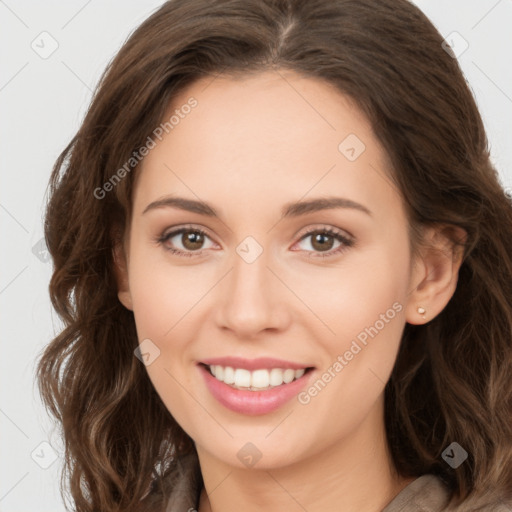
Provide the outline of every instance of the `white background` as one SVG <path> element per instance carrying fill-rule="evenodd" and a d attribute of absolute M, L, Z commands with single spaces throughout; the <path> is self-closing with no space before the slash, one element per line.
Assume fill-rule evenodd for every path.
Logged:
<path fill-rule="evenodd" d="M 78 128 L 100 74 L 130 33 L 163 2 L 155 0 L 142 2 L 122 1 L 75 0 L 66 2 L 26 0 L 0 0 L 0 166 L 1 172 L 0 203 L 1 249 L 0 284 L 1 329 L 0 386 L 0 512 L 60 512 L 65 510 L 58 491 L 62 456 L 62 446 L 41 403 L 34 380 L 35 360 L 60 325 L 51 309 L 47 291 L 52 265 L 33 249 L 43 236 L 42 217 L 47 183 L 54 162 Z M 476 98 L 488 132 L 493 160 L 505 187 L 512 187 L 512 71 L 510 56 L 512 45 L 512 0 L 416 0 L 444 37 L 456 30 L 470 45 L 459 57 L 459 61 Z M 37 43 L 45 30 L 58 42 L 58 49 L 46 59 L 41 58 L 30 46 Z"/>

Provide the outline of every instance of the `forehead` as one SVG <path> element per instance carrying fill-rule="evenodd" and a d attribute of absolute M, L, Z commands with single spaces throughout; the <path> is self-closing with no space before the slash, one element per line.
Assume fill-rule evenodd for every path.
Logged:
<path fill-rule="evenodd" d="M 377 139 L 368 120 L 350 98 L 323 81 L 280 70 L 242 77 L 219 76 L 200 78 L 174 98 L 162 120 L 168 126 L 162 138 L 143 160 L 136 195 L 136 209 L 144 208 L 143 202 L 147 202 L 167 193 L 203 197 L 217 197 L 224 203 L 228 195 L 231 204 L 254 206 L 263 199 L 280 204 L 301 198 L 306 194 L 317 195 L 338 193 L 364 203 L 374 202 L 377 195 L 386 200 L 397 199 L 397 192 L 388 179 L 389 167 L 387 156 Z"/>

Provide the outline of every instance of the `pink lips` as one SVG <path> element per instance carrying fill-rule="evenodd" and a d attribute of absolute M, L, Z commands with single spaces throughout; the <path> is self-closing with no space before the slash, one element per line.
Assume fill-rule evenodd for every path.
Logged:
<path fill-rule="evenodd" d="M 205 365 L 213 365 L 230 366 L 234 368 L 240 368 L 250 370 L 279 368 L 286 369 L 298 369 L 307 368 L 307 366 L 295 363 L 269 358 L 262 358 L 249 360 L 235 357 L 227 357 L 223 358 L 214 358 L 201 361 L 198 367 L 210 392 L 217 401 L 230 410 L 241 414 L 252 415 L 262 415 L 275 411 L 298 394 L 305 386 L 310 377 L 312 372 L 308 371 L 301 377 L 287 384 L 283 384 L 267 390 L 259 391 L 248 391 L 237 389 L 216 379 Z"/>

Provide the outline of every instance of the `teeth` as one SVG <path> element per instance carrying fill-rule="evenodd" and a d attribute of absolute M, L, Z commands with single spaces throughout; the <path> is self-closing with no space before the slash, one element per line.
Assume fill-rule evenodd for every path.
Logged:
<path fill-rule="evenodd" d="M 289 383 L 293 381 L 295 377 L 295 371 L 292 369 L 286 369 L 283 374 L 283 377 L 284 383 Z"/>
<path fill-rule="evenodd" d="M 213 365 L 209 367 L 212 374 L 216 379 L 237 388 L 249 389 L 254 391 L 268 389 L 282 385 L 283 383 L 287 384 L 303 376 L 306 369 L 298 369 L 300 370 L 274 368 L 270 370 L 264 369 L 259 369 L 251 372 L 245 369 L 235 369 L 231 367 L 223 367 L 219 365 Z"/>
<path fill-rule="evenodd" d="M 223 381 L 227 384 L 234 384 L 235 380 L 235 373 L 233 368 L 231 367 L 226 367 L 224 370 L 224 377 Z"/>
<path fill-rule="evenodd" d="M 251 377 L 251 386 L 258 388 L 267 388 L 270 383 L 270 378 L 268 370 L 263 369 L 252 372 Z"/>
<path fill-rule="evenodd" d="M 245 369 L 236 369 L 234 373 L 234 384 L 239 387 L 251 387 L 251 372 Z M 219 380 L 221 379 L 218 376 Z"/>
<path fill-rule="evenodd" d="M 270 371 L 270 385 L 273 386 L 278 386 L 282 384 L 283 384 L 284 379 L 283 378 L 283 370 L 275 368 Z"/>

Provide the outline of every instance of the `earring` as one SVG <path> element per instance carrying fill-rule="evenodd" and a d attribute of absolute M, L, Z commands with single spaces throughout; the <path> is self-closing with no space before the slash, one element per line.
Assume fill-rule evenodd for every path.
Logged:
<path fill-rule="evenodd" d="M 426 313 L 426 309 L 420 306 L 420 307 L 417 308 L 417 312 L 421 315 L 422 315 L 423 319 L 425 319 L 426 318 L 425 313 Z"/>

